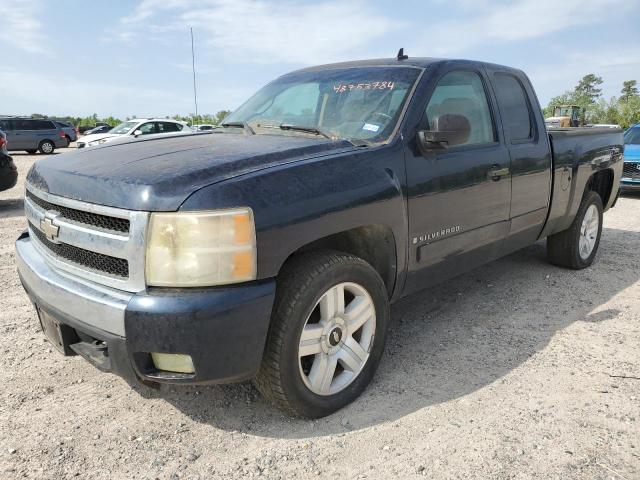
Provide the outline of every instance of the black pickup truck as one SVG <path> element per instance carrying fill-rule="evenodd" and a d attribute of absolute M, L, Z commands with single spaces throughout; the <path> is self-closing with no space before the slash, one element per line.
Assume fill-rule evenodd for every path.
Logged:
<path fill-rule="evenodd" d="M 25 205 L 28 229 L 16 242 L 18 271 L 48 338 L 66 355 L 79 354 L 102 370 L 116 373 L 131 382 L 151 385 L 233 382 L 253 378 L 260 392 L 292 415 L 315 417 L 326 415 L 354 400 L 370 383 L 383 352 L 391 302 L 546 238 L 551 263 L 578 270 L 592 264 L 600 241 L 603 212 L 615 204 L 622 170 L 623 139 L 621 130 L 588 128 L 547 131 L 538 101 L 527 76 L 519 70 L 483 62 L 401 57 L 327 65 L 288 73 L 265 86 L 227 118 L 222 127 L 206 133 L 96 147 L 35 162 L 26 179 Z"/>

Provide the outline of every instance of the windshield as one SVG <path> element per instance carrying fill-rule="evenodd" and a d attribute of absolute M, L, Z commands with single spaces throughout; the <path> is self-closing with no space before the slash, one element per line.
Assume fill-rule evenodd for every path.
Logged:
<path fill-rule="evenodd" d="M 292 126 L 321 131 L 331 137 L 374 142 L 384 142 L 390 137 L 397 123 L 409 93 L 420 72 L 420 69 L 404 67 L 370 67 L 366 68 L 350 68 L 301 72 L 286 75 L 265 86 L 239 108 L 224 120 L 225 125 L 246 123 L 256 133 L 298 134 L 313 135 L 313 131 L 306 132 L 293 129 L 281 130 L 280 126 Z"/>
<path fill-rule="evenodd" d="M 627 144 L 640 144 L 640 128 L 636 127 L 630 129 L 625 133 L 624 138 L 624 143 Z"/>
<path fill-rule="evenodd" d="M 139 123 L 138 121 L 127 121 L 129 122 L 124 122 L 115 127 L 108 132 L 108 133 L 112 134 L 116 134 L 120 135 L 128 133 L 133 127 Z"/>
<path fill-rule="evenodd" d="M 569 107 L 556 107 L 554 114 L 555 117 L 571 117 L 572 115 L 572 109 Z"/>

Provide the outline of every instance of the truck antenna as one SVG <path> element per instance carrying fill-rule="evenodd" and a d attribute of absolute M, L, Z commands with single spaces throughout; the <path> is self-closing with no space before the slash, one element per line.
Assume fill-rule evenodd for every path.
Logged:
<path fill-rule="evenodd" d="M 195 62 L 194 45 L 193 28 L 190 26 L 191 44 L 192 61 L 193 83 L 193 92 L 195 108 L 195 115 L 197 118 L 198 114 L 197 96 L 196 87 L 196 79 Z"/>
<path fill-rule="evenodd" d="M 409 58 L 407 54 L 406 56 L 404 53 L 404 48 L 400 48 L 397 55 L 397 61 L 406 60 Z"/>

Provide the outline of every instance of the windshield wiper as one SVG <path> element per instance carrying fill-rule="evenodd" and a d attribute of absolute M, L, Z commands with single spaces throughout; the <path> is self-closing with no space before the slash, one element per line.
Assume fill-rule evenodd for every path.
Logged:
<path fill-rule="evenodd" d="M 322 130 L 316 127 L 312 127 L 300 126 L 288 124 L 282 124 L 278 127 L 283 130 L 289 130 L 305 132 L 311 133 L 322 136 L 328 139 L 333 140 L 337 139 Z M 339 140 L 343 140 L 347 141 L 353 145 L 357 147 L 366 147 L 370 146 L 370 143 L 364 140 L 353 140 L 346 138 L 339 138 Z"/>
<path fill-rule="evenodd" d="M 351 139 L 343 137 L 337 138 L 316 127 L 311 127 L 288 124 L 272 125 L 257 125 L 261 128 L 274 129 L 279 129 L 287 131 L 298 131 L 306 133 L 310 133 L 321 136 L 334 141 L 337 140 L 341 140 L 346 141 L 356 147 L 369 147 L 371 144 L 367 140 Z"/>
<path fill-rule="evenodd" d="M 248 123 L 249 122 L 243 121 L 239 121 L 237 122 L 230 122 L 222 123 L 222 127 L 227 128 L 231 127 L 236 128 L 243 128 L 246 134 L 247 133 L 255 136 L 255 132 Z"/>
<path fill-rule="evenodd" d="M 320 129 L 316 127 L 311 127 L 303 126 L 288 124 L 282 124 L 278 127 L 283 130 L 289 130 L 298 131 L 316 134 L 316 135 L 320 135 L 328 139 L 333 140 L 334 138 L 325 132 Z"/>

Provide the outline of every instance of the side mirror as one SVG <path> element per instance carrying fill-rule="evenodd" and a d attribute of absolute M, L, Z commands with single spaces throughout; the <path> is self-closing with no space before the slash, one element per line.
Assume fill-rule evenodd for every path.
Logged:
<path fill-rule="evenodd" d="M 138 129 L 133 132 L 133 135 L 136 137 L 142 135 L 143 133 L 142 131 Z"/>
<path fill-rule="evenodd" d="M 417 141 L 419 149 L 424 156 L 427 153 L 466 143 L 470 135 L 470 123 L 467 117 L 463 115 L 453 114 L 438 115 L 431 124 L 431 130 L 423 130 L 417 132 Z"/>

